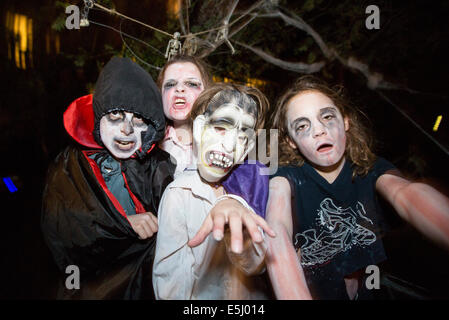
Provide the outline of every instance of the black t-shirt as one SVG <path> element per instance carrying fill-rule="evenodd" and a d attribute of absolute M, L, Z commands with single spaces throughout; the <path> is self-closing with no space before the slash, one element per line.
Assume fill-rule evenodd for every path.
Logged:
<path fill-rule="evenodd" d="M 379 234 L 382 217 L 381 209 L 378 203 L 375 186 L 378 177 L 387 171 L 395 168 L 391 163 L 382 158 L 378 158 L 373 167 L 366 176 L 352 178 L 352 170 L 350 161 L 346 161 L 342 170 L 334 182 L 330 184 L 311 166 L 306 163 L 300 167 L 294 166 L 282 167 L 272 176 L 283 176 L 290 182 L 292 192 L 293 228 L 293 243 L 296 250 L 301 248 L 301 261 L 312 297 L 319 299 L 348 299 L 344 281 L 344 277 L 369 265 L 374 265 L 386 259 L 385 252 Z"/>

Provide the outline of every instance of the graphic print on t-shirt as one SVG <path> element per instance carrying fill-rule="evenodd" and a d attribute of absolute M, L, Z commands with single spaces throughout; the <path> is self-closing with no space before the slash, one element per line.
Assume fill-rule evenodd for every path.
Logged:
<path fill-rule="evenodd" d="M 371 231 L 358 223 L 362 219 L 368 221 L 371 225 L 373 223 L 366 215 L 365 208 L 361 202 L 357 202 L 355 210 L 351 207 L 345 208 L 337 207 L 330 198 L 325 198 L 320 204 L 320 209 L 317 210 L 317 220 L 315 228 L 304 231 L 295 235 L 295 247 L 300 246 L 301 254 L 301 264 L 304 266 L 309 266 L 326 263 L 339 253 L 349 250 L 354 246 L 359 246 L 364 247 L 376 242 L 376 235 Z"/>

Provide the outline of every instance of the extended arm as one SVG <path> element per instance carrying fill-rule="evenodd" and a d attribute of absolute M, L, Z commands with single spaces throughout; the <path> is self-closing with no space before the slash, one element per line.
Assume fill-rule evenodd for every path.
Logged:
<path fill-rule="evenodd" d="M 402 218 L 411 224 L 421 232 L 434 241 L 449 250 L 449 199 L 439 192 L 430 186 L 422 183 L 414 183 L 400 177 L 390 174 L 384 174 L 377 179 L 376 188 L 380 193 L 384 197 L 388 200 Z"/>
<path fill-rule="evenodd" d="M 289 182 L 284 178 L 280 177 L 276 177 L 270 180 L 267 210 L 267 222 L 273 229 L 276 234 L 276 238 L 267 238 L 268 248 L 266 259 L 266 264 L 273 288 L 278 299 L 312 299 L 308 289 L 300 261 L 291 241 L 293 229 L 291 211 L 291 192 Z"/>

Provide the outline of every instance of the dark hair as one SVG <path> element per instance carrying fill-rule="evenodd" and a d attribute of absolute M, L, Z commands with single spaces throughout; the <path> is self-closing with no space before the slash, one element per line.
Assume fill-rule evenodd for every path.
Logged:
<path fill-rule="evenodd" d="M 249 96 L 256 103 L 257 107 L 257 114 L 256 123 L 254 129 L 256 131 L 264 126 L 266 114 L 268 110 L 269 106 L 269 102 L 265 95 L 261 91 L 256 88 L 243 85 L 227 83 L 217 83 L 205 90 L 199 95 L 192 108 L 190 116 L 192 121 L 199 115 L 205 114 L 210 103 L 216 95 L 218 93 L 224 91 L 233 91 L 239 94 Z"/>
<path fill-rule="evenodd" d="M 213 84 L 212 75 L 209 69 L 204 61 L 198 58 L 192 56 L 186 55 L 176 55 L 166 63 L 160 72 L 157 79 L 157 84 L 160 90 L 162 89 L 162 84 L 165 74 L 166 70 L 171 64 L 178 63 L 191 63 L 195 65 L 200 72 L 204 88 L 208 88 L 209 86 Z"/>
<path fill-rule="evenodd" d="M 375 162 L 375 156 L 371 150 L 373 141 L 366 128 L 361 121 L 362 116 L 366 117 L 359 109 L 352 105 L 345 99 L 342 86 L 332 88 L 329 85 L 313 76 L 302 76 L 279 98 L 273 120 L 273 126 L 279 130 L 280 143 L 279 144 L 280 154 L 279 165 L 297 165 L 301 166 L 305 160 L 298 150 L 291 147 L 288 142 L 291 141 L 288 131 L 286 115 L 287 113 L 287 107 L 292 98 L 303 93 L 313 91 L 319 92 L 330 98 L 344 117 L 348 119 L 349 123 L 349 128 L 346 134 L 347 139 L 345 153 L 346 157 L 353 163 L 353 176 L 358 175 L 362 176 L 366 175 Z"/>

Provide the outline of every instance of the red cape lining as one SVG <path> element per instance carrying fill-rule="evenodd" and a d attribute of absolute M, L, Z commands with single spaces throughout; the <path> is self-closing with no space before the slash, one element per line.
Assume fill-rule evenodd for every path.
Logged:
<path fill-rule="evenodd" d="M 91 148 L 96 148 L 101 149 L 102 147 L 98 145 L 93 136 L 94 124 L 94 113 L 92 103 L 93 94 L 89 94 L 82 97 L 78 98 L 72 102 L 64 113 L 64 126 L 69 135 L 75 140 L 82 145 Z"/>

